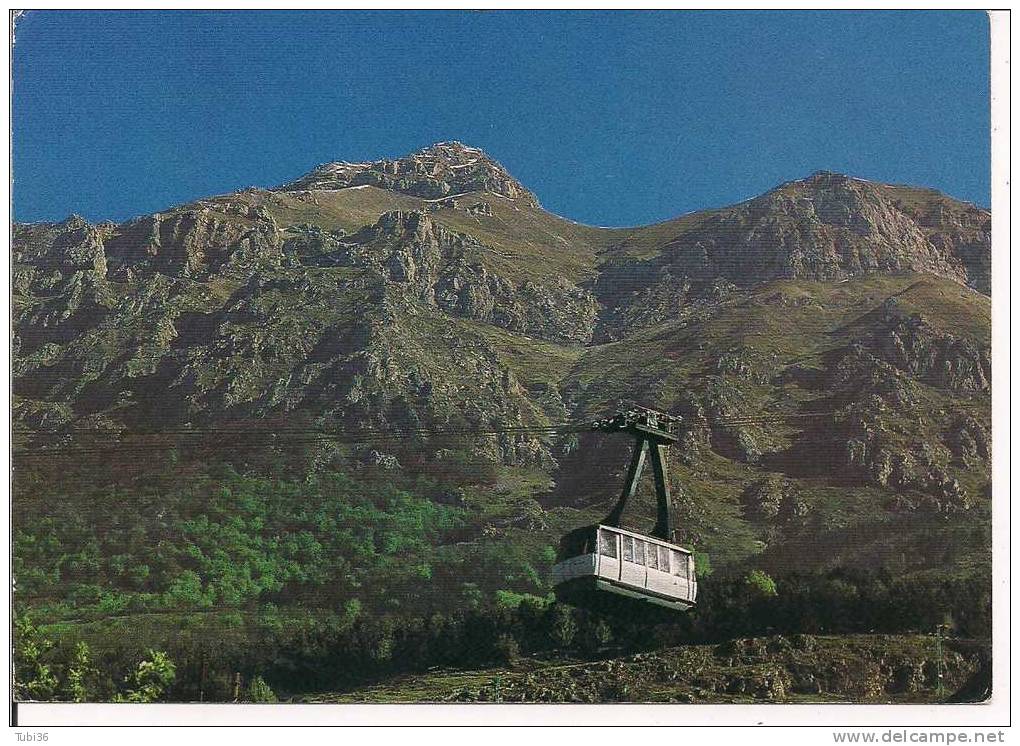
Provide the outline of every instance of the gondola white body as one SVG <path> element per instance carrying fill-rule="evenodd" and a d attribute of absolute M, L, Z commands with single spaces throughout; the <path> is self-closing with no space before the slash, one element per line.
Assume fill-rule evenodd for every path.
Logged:
<path fill-rule="evenodd" d="M 657 538 L 610 526 L 600 524 L 593 527 L 589 538 L 578 544 L 573 555 L 564 557 L 552 569 L 552 581 L 559 596 L 567 598 L 593 592 L 606 592 L 674 610 L 685 610 L 695 605 L 697 589 L 693 557 L 689 550 Z"/>

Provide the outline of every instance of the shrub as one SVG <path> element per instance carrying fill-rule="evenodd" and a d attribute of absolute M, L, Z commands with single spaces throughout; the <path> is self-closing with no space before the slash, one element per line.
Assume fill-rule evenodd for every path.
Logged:
<path fill-rule="evenodd" d="M 260 676 L 256 675 L 250 682 L 246 690 L 244 699 L 248 702 L 255 703 L 274 703 L 278 702 L 278 698 L 274 692 L 264 679 Z"/>
<path fill-rule="evenodd" d="M 588 618 L 583 626 L 578 636 L 581 649 L 587 654 L 592 655 L 596 654 L 613 639 L 613 630 L 606 620 L 601 618 Z"/>

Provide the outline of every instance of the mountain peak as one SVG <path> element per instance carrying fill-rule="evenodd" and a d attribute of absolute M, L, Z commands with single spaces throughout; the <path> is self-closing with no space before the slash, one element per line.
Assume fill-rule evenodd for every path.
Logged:
<path fill-rule="evenodd" d="M 792 188 L 826 189 L 847 187 L 855 184 L 863 186 L 871 184 L 878 185 L 878 182 L 873 182 L 836 171 L 826 170 L 816 170 L 806 177 L 786 182 L 774 188 L 771 192 Z"/>
<path fill-rule="evenodd" d="M 413 155 L 422 156 L 428 156 L 443 157 L 466 160 L 471 158 L 480 157 L 488 159 L 488 157 L 481 149 L 471 146 L 459 141 L 453 140 L 451 141 L 440 141 L 419 150 Z"/>
<path fill-rule="evenodd" d="M 839 181 L 851 179 L 852 177 L 842 173 L 824 169 L 820 169 L 815 171 L 806 178 L 805 181 Z"/>
<path fill-rule="evenodd" d="M 479 149 L 457 141 L 444 141 L 435 143 L 403 158 L 357 163 L 338 161 L 323 164 L 299 179 L 279 188 L 280 191 L 321 190 L 336 190 L 359 186 L 373 186 L 427 199 L 438 199 L 459 194 L 482 191 L 501 196 L 526 205 L 537 207 L 539 203 L 535 196 L 509 174 L 503 166 Z"/>

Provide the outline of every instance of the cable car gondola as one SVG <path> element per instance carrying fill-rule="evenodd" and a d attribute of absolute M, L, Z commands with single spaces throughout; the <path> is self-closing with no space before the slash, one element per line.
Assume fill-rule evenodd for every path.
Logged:
<path fill-rule="evenodd" d="M 562 537 L 557 561 L 552 570 L 552 579 L 557 599 L 576 606 L 638 618 L 661 617 L 669 611 L 684 611 L 696 605 L 697 584 L 692 552 L 676 544 L 676 531 L 665 460 L 665 448 L 678 440 L 676 418 L 646 408 L 635 408 L 594 424 L 593 429 L 632 434 L 636 442 L 622 493 L 613 510 L 599 523 L 575 529 Z M 635 493 L 646 456 L 650 454 L 657 496 L 657 522 L 648 535 L 622 528 L 620 522 L 627 502 Z"/>

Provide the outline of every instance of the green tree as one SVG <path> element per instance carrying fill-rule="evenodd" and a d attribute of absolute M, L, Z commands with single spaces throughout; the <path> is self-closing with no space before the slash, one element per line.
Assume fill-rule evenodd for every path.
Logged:
<path fill-rule="evenodd" d="M 39 700 L 44 701 L 53 699 L 58 689 L 58 681 L 46 659 L 54 644 L 42 635 L 26 615 L 15 616 L 14 653 L 14 692 L 16 700 Z"/>
<path fill-rule="evenodd" d="M 115 697 L 116 702 L 147 703 L 159 701 L 165 692 L 174 681 L 176 676 L 176 667 L 164 651 L 148 650 L 149 659 L 141 661 L 134 672 L 129 676 L 125 683 L 129 688 L 124 694 L 120 694 Z"/>
<path fill-rule="evenodd" d="M 80 703 L 98 700 L 98 683 L 99 671 L 93 664 L 91 651 L 87 643 L 80 640 L 76 646 L 67 670 L 67 675 L 64 687 L 66 694 L 71 701 Z"/>
<path fill-rule="evenodd" d="M 752 590 L 755 594 L 765 597 L 773 597 L 777 596 L 777 590 L 775 582 L 769 575 L 760 570 L 755 569 L 749 572 L 745 579 L 745 585 Z"/>
<path fill-rule="evenodd" d="M 260 676 L 256 675 L 251 680 L 246 690 L 244 700 L 253 703 L 277 703 L 278 699 L 275 693 L 265 680 Z"/>
<path fill-rule="evenodd" d="M 709 553 L 696 551 L 693 553 L 695 564 L 695 573 L 697 578 L 702 579 L 706 578 L 712 574 L 713 570 L 711 563 Z"/>
<path fill-rule="evenodd" d="M 550 618 L 549 631 L 550 637 L 555 644 L 561 647 L 570 647 L 577 633 L 577 625 L 570 608 L 561 604 L 555 604 L 550 609 Z"/>
<path fill-rule="evenodd" d="M 495 642 L 495 650 L 496 656 L 500 663 L 504 663 L 512 667 L 518 664 L 520 660 L 520 648 L 518 642 L 512 635 L 503 633 L 499 635 Z"/>

